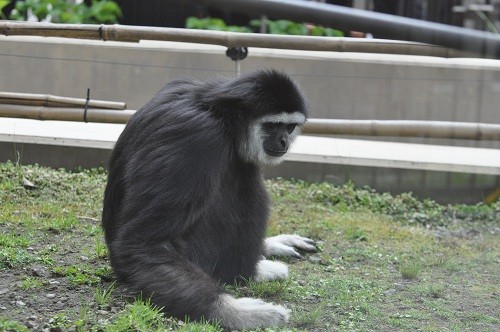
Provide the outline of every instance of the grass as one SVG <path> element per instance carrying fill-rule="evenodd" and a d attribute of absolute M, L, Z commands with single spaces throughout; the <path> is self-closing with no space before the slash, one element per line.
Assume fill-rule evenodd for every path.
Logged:
<path fill-rule="evenodd" d="M 95 300 L 97 304 L 101 307 L 104 307 L 110 304 L 111 297 L 113 292 L 115 288 L 115 284 L 113 282 L 110 286 L 103 288 L 97 287 L 95 291 Z"/>
<path fill-rule="evenodd" d="M 110 331 L 108 332 L 117 331 L 163 331 L 167 330 L 167 322 L 165 321 L 160 313 L 161 309 L 156 307 L 149 302 L 140 300 L 136 300 L 135 302 L 126 306 L 115 319 L 114 322 L 104 327 L 104 331 Z"/>
<path fill-rule="evenodd" d="M 418 262 L 410 261 L 411 262 L 406 262 L 401 265 L 400 270 L 401 274 L 404 279 L 416 279 L 419 273 L 420 273 L 421 267 L 419 263 Z"/>
<path fill-rule="evenodd" d="M 22 281 L 20 285 L 21 288 L 25 290 L 35 289 L 39 289 L 43 287 L 46 283 L 41 279 L 37 277 L 34 277 L 26 276 Z"/>
<path fill-rule="evenodd" d="M 285 259 L 290 269 L 290 277 L 283 281 L 260 283 L 251 281 L 239 287 L 226 287 L 235 296 L 250 296 L 285 305 L 292 311 L 289 327 L 269 328 L 266 332 L 310 331 L 496 331 L 499 324 L 498 279 L 500 268 L 498 232 L 500 225 L 500 203 L 471 205 L 441 205 L 429 200 L 419 200 L 409 193 L 395 196 L 352 185 L 336 186 L 325 183 L 315 184 L 277 179 L 265 182 L 273 201 L 268 234 L 295 233 L 318 240 L 320 252 L 306 255 L 304 259 Z M 149 301 L 133 298 L 122 285 L 116 283 L 110 269 L 101 229 L 99 225 L 106 174 L 103 169 L 72 172 L 35 166 L 21 166 L 5 163 L 0 165 L 0 331 L 26 331 L 27 318 L 37 316 L 34 330 L 117 331 L 222 331 L 218 325 L 205 322 L 183 322 L 163 316 Z M 33 183 L 36 188 L 24 188 L 23 177 Z"/>

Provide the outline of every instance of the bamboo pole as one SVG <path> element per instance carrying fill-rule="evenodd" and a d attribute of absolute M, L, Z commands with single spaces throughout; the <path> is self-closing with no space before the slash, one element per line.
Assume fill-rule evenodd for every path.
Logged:
<path fill-rule="evenodd" d="M 414 42 L 408 42 L 392 40 L 351 38 L 339 37 L 324 37 L 302 36 L 257 34 L 172 28 L 135 26 L 75 24 L 62 24 L 26 22 L 0 21 L 0 33 L 7 36 L 20 35 L 89 39 L 109 41 L 136 42 L 143 40 L 173 41 L 178 42 L 211 44 L 229 47 L 253 47 L 283 49 L 318 51 L 375 53 L 432 56 L 441 57 L 477 57 L 480 53 L 473 52 Z"/>
<path fill-rule="evenodd" d="M 84 106 L 87 101 L 83 98 L 74 98 L 64 97 L 47 94 L 32 94 L 24 93 L 4 92 L 0 92 L 0 104 L 22 105 L 31 106 L 61 107 Z M 88 103 L 88 107 L 93 108 L 98 108 L 122 110 L 126 108 L 126 104 L 122 102 L 105 101 L 101 100 L 89 99 Z"/>
<path fill-rule="evenodd" d="M 327 119 L 309 119 L 302 129 L 302 133 L 306 134 L 327 135 L 381 136 L 438 138 L 449 139 L 484 140 L 500 140 L 500 124 L 436 121 L 385 120 L 349 120 Z M 73 121 L 82 122 L 84 117 L 84 110 L 80 108 L 59 108 L 0 104 L 0 117 L 24 118 L 28 119 L 66 121 Z M 87 122 L 116 123 L 125 124 L 135 111 L 129 110 L 118 111 L 89 108 L 87 112 Z"/>
<path fill-rule="evenodd" d="M 309 119 L 305 126 L 303 127 L 302 132 L 308 134 L 344 135 L 367 136 L 418 137 L 456 139 L 479 140 L 500 140 L 500 124 L 438 121 L 393 120 L 355 120 L 323 119 Z"/>
<path fill-rule="evenodd" d="M 47 107 L 41 106 L 34 106 L 14 105 L 0 104 L 0 117 L 6 117 L 30 119 L 41 120 L 70 121 L 83 122 L 85 109 L 81 108 Z M 118 111 L 113 109 L 105 109 L 87 108 L 87 122 L 110 123 L 120 123 L 125 124 L 135 111 L 131 110 L 122 110 Z"/>

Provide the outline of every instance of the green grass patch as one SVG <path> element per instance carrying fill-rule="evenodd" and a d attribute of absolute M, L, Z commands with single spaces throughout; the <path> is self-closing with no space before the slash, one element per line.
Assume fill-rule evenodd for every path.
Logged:
<path fill-rule="evenodd" d="M 104 307 L 110 304 L 111 297 L 115 289 L 115 285 L 113 282 L 112 284 L 104 288 L 98 287 L 95 290 L 95 301 L 99 306 Z"/>
<path fill-rule="evenodd" d="M 227 287 L 236 296 L 249 296 L 284 305 L 292 310 L 289 326 L 267 329 L 266 332 L 310 331 L 496 331 L 499 323 L 497 316 L 499 286 L 498 279 L 500 256 L 498 233 L 500 226 L 500 203 L 469 205 L 441 205 L 430 200 L 419 200 L 409 193 L 393 195 L 351 185 L 335 186 L 331 184 L 278 179 L 264 181 L 273 200 L 268 234 L 295 233 L 320 241 L 318 254 L 306 254 L 304 259 L 283 259 L 289 265 L 290 275 L 287 280 L 261 283 L 251 281 L 238 287 Z M 27 331 L 27 317 L 36 316 L 30 324 L 38 326 L 33 330 L 118 331 L 222 331 L 218 325 L 205 322 L 183 322 L 164 316 L 160 310 L 147 301 L 135 300 L 124 287 L 115 281 L 110 269 L 100 223 L 103 191 L 106 183 L 106 172 L 102 169 L 77 171 L 55 170 L 38 166 L 23 166 L 0 162 L 0 305 L 7 309 L 0 309 L 0 331 Z M 22 179 L 30 180 L 36 187 L 26 189 Z"/>
<path fill-rule="evenodd" d="M 400 270 L 401 274 L 404 279 L 416 279 L 421 271 L 421 265 L 417 262 L 413 261 L 409 261 L 404 263 L 400 266 Z"/>
<path fill-rule="evenodd" d="M 148 301 L 137 300 L 126 306 L 126 308 L 118 314 L 113 323 L 104 326 L 104 331 L 110 332 L 125 331 L 164 331 L 168 330 L 167 322 L 164 319 L 161 313 L 161 309 L 154 306 Z"/>
<path fill-rule="evenodd" d="M 66 277 L 69 282 L 74 285 L 95 285 L 99 284 L 103 280 L 107 280 L 111 279 L 111 271 L 108 267 L 104 266 L 97 269 L 91 266 L 84 264 L 79 265 L 65 266 L 56 266 L 51 270 L 56 276 L 61 277 Z"/>
<path fill-rule="evenodd" d="M 26 276 L 22 281 L 20 285 L 21 288 L 25 290 L 35 289 L 39 289 L 45 286 L 46 285 L 45 281 L 38 277 L 34 277 Z"/>
<path fill-rule="evenodd" d="M 22 267 L 36 260 L 35 258 L 24 249 L 20 248 L 6 247 L 8 248 L 0 248 L 0 270 L 2 269 L 9 268 Z"/>
<path fill-rule="evenodd" d="M 8 320 L 8 319 L 1 316 L 0 317 L 0 331 L 21 332 L 28 332 L 29 330 L 27 327 L 16 321 Z"/>

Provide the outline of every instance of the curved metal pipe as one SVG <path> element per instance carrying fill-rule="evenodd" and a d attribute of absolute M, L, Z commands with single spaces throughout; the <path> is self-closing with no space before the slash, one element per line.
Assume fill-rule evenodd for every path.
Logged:
<path fill-rule="evenodd" d="M 371 32 L 377 38 L 394 39 L 418 42 L 448 47 L 481 54 L 487 57 L 500 58 L 500 36 L 487 32 L 480 31 L 402 17 L 317 2 L 296 0 L 200 0 L 196 2 L 220 8 L 257 15 L 266 15 L 272 17 L 303 22 L 309 22 L 332 27 L 348 31 L 353 30 Z"/>

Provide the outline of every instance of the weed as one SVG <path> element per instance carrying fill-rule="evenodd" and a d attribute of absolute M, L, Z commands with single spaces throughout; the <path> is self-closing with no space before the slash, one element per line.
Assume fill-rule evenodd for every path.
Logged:
<path fill-rule="evenodd" d="M 325 309 L 319 306 L 317 306 L 313 308 L 309 308 L 309 310 L 302 310 L 294 313 L 293 319 L 294 321 L 294 325 L 295 325 L 300 328 L 304 328 L 308 327 L 315 326 L 318 321 L 323 313 L 324 310 Z"/>
<path fill-rule="evenodd" d="M 489 315 L 479 312 L 472 312 L 467 315 L 467 318 L 475 322 L 480 322 L 488 324 L 498 324 L 500 323 L 500 319 L 496 317 L 493 317 Z"/>
<path fill-rule="evenodd" d="M 286 290 L 290 284 L 290 278 L 283 280 L 276 280 L 265 282 L 257 282 L 253 280 L 248 280 L 247 286 L 250 296 L 255 297 L 274 297 L 279 298 Z"/>
<path fill-rule="evenodd" d="M 65 216 L 47 219 L 46 218 L 45 226 L 48 230 L 56 234 L 58 234 L 74 229 L 77 224 L 78 224 L 78 220 L 76 216 L 72 215 L 68 216 Z"/>
<path fill-rule="evenodd" d="M 63 313 L 59 313 L 49 319 L 49 326 L 50 326 L 49 330 L 54 331 L 62 331 L 68 329 L 71 325 L 71 320 Z"/>
<path fill-rule="evenodd" d="M 414 261 L 407 261 L 400 266 L 400 270 L 401 274 L 404 279 L 416 279 L 419 274 L 421 271 L 421 265 L 418 263 Z"/>
<path fill-rule="evenodd" d="M 429 285 L 427 291 L 428 296 L 432 297 L 433 298 L 444 298 L 445 296 L 446 287 L 442 284 L 431 284 L 433 285 Z"/>
<path fill-rule="evenodd" d="M 104 326 L 103 330 L 108 332 L 127 331 L 162 331 L 167 330 L 167 326 L 165 324 L 164 318 L 160 308 L 153 306 L 150 301 L 145 301 L 138 299 L 126 306 L 124 310 L 118 313 L 113 323 Z"/>
<path fill-rule="evenodd" d="M 25 290 L 36 289 L 42 288 L 46 283 L 42 280 L 40 278 L 27 276 L 22 281 L 20 285 L 21 288 Z"/>
<path fill-rule="evenodd" d="M 10 234 L 6 233 L 8 234 L 0 234 L 0 247 L 4 247 L 15 248 L 17 247 L 26 248 L 30 243 L 31 242 L 27 235 L 23 234 Z"/>
<path fill-rule="evenodd" d="M 348 240 L 353 241 L 366 241 L 367 239 L 365 232 L 361 229 L 359 227 L 353 226 L 354 227 L 350 227 L 345 230 L 345 235 Z"/>
<path fill-rule="evenodd" d="M 4 268 L 22 267 L 35 260 L 33 256 L 31 255 L 25 250 L 21 248 L 11 248 L 7 247 L 5 248 L 0 248 L 0 270 Z"/>
<path fill-rule="evenodd" d="M 12 321 L 0 316 L 0 331 L 22 332 L 28 332 L 29 330 L 27 327 L 16 321 Z"/>
<path fill-rule="evenodd" d="M 34 260 L 34 257 L 29 254 L 25 248 L 31 243 L 27 235 L 13 234 L 5 233 L 7 234 L 0 234 L 0 269 L 8 267 L 11 268 L 17 266 L 22 266 Z"/>
<path fill-rule="evenodd" d="M 91 325 L 90 309 L 88 305 L 84 305 L 80 307 L 78 314 L 78 318 L 73 323 L 77 332 L 85 332 L 89 330 L 88 328 L 87 328 L 90 323 Z"/>
<path fill-rule="evenodd" d="M 70 283 L 74 285 L 95 285 L 101 280 L 95 271 L 88 267 L 84 266 L 72 266 L 68 266 L 64 267 L 60 266 L 53 267 L 53 273 L 59 276 L 63 276 L 67 278 Z"/>
<path fill-rule="evenodd" d="M 102 289 L 98 287 L 95 289 L 95 293 L 94 297 L 96 302 L 99 306 L 104 307 L 108 305 L 110 301 L 110 299 L 115 288 L 115 284 L 113 282 L 109 287 Z"/>
<path fill-rule="evenodd" d="M 184 322 L 177 322 L 180 326 L 176 328 L 176 331 L 185 332 L 222 332 L 224 331 L 220 326 L 219 322 L 208 322 L 204 319 L 201 319 L 200 322 L 190 322 L 190 318 L 186 318 Z"/>
<path fill-rule="evenodd" d="M 102 239 L 100 238 L 95 238 L 95 242 L 94 249 L 95 247 L 94 253 L 95 251 L 95 257 L 99 259 L 104 259 L 108 257 L 108 250 L 106 245 Z"/>

